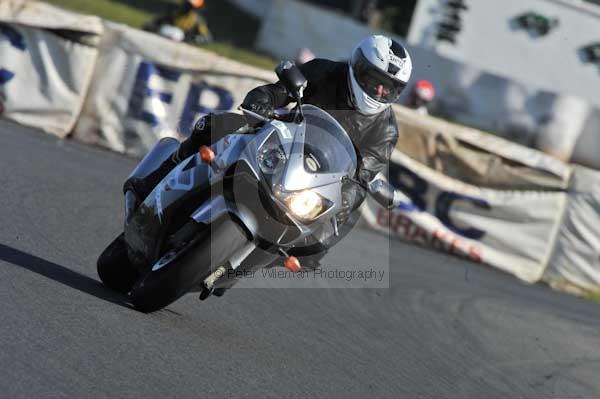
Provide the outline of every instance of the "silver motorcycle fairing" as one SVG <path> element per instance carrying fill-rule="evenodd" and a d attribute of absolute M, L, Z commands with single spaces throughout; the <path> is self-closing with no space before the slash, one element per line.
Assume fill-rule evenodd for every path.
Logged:
<path fill-rule="evenodd" d="M 252 236 L 256 236 L 259 228 L 258 221 L 255 215 L 242 204 L 233 205 L 221 195 L 218 195 L 210 199 L 201 205 L 190 217 L 198 223 L 208 225 L 219 219 L 221 217 L 226 214 L 234 214 L 239 220 L 243 222 L 245 228 Z"/>
<path fill-rule="evenodd" d="M 135 259 L 140 259 L 140 263 L 152 261 L 156 258 L 160 243 L 171 223 L 180 216 L 182 204 L 196 204 L 190 209 L 186 209 L 187 217 L 195 213 L 198 208 L 209 206 L 212 194 L 217 198 L 221 196 L 219 192 L 224 172 L 235 163 L 242 162 L 250 163 L 248 170 L 256 170 L 256 150 L 275 129 L 265 126 L 255 134 L 231 134 L 211 146 L 216 155 L 214 162 L 216 170 L 201 161 L 199 154 L 194 154 L 180 163 L 157 185 L 140 205 L 125 228 L 125 239 Z M 251 231 L 252 227 L 256 225 L 242 206 L 232 206 L 223 202 L 223 206 L 211 210 L 212 220 L 226 213 L 235 213 L 244 223 L 246 228 Z M 252 177 L 258 181 L 261 177 L 257 174 Z M 154 147 L 150 152 L 156 152 Z M 160 141 L 155 147 L 160 146 Z"/>
<path fill-rule="evenodd" d="M 289 153 L 289 161 L 286 166 L 286 170 L 280 183 L 284 191 L 295 191 L 309 189 L 339 183 L 343 177 L 354 173 L 357 164 L 356 153 L 351 140 L 341 125 L 328 113 L 312 105 L 303 105 L 303 110 L 305 119 L 297 128 L 295 133 L 297 137 L 292 140 L 292 147 Z M 316 173 L 305 170 L 305 145 L 315 142 L 315 136 L 319 138 L 314 147 L 324 147 L 328 144 L 334 144 L 330 149 L 338 149 L 327 154 L 332 157 L 336 157 L 339 164 L 324 173 Z M 307 132 L 307 123 L 311 128 Z"/>
<path fill-rule="evenodd" d="M 187 218 L 200 205 L 209 200 L 212 186 L 222 179 L 222 170 L 216 172 L 208 165 L 201 161 L 199 154 L 195 154 L 184 160 L 173 169 L 151 192 L 140 205 L 125 227 L 125 239 L 134 258 L 139 259 L 139 263 L 151 262 L 156 258 L 161 241 L 172 223 L 180 217 L 183 212 L 181 206 L 186 205 Z M 234 158 L 242 152 L 244 147 L 251 141 L 252 136 L 232 135 L 221 141 L 228 143 L 217 143 L 213 147 L 227 148 L 217 156 L 215 163 L 225 168 L 224 159 L 228 156 Z"/>
<path fill-rule="evenodd" d="M 241 193 L 232 201 L 225 199 L 219 190 L 222 186 L 224 173 L 233 165 L 243 163 L 254 181 L 265 186 L 271 200 L 292 222 L 291 226 L 281 224 L 281 231 L 276 233 L 272 242 L 282 246 L 289 246 L 311 234 L 314 223 L 329 223 L 341 206 L 341 190 L 342 178 L 350 173 L 350 169 L 355 169 L 356 157 L 350 139 L 340 125 L 328 114 L 314 106 L 307 105 L 302 108 L 309 117 L 313 115 L 336 129 L 337 140 L 346 141 L 352 150 L 342 170 L 335 170 L 331 173 L 310 173 L 304 169 L 304 144 L 306 133 L 306 120 L 300 124 L 290 123 L 274 120 L 264 125 L 259 131 L 252 134 L 230 134 L 212 146 L 216 156 L 212 167 L 201 162 L 199 154 L 195 154 L 179 164 L 157 185 L 140 206 L 125 229 L 125 238 L 130 248 L 146 261 L 155 261 L 161 241 L 166 235 L 173 221 L 183 213 L 198 222 L 207 224 L 226 214 L 234 214 L 253 236 L 265 221 L 255 211 L 244 207 L 245 194 Z M 310 189 L 334 204 L 311 223 L 302 223 L 290 213 L 282 199 L 274 193 L 287 194 L 304 189 Z M 262 145 L 275 133 L 287 159 L 284 168 L 268 182 L 260 167 L 257 154 Z M 194 208 L 185 207 L 182 211 L 182 204 L 191 205 L 200 203 Z"/>

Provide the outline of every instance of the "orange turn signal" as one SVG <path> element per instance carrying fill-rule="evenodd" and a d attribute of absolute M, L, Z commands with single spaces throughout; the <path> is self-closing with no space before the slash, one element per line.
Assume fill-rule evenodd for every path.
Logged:
<path fill-rule="evenodd" d="M 210 147 L 206 146 L 201 146 L 199 149 L 200 159 L 201 157 L 202 162 L 207 163 L 209 164 L 213 162 L 215 158 L 215 154 Z"/>
<path fill-rule="evenodd" d="M 284 261 L 284 266 L 290 271 L 294 273 L 298 272 L 301 270 L 301 266 L 299 261 L 296 257 L 292 256 L 288 256 Z"/>

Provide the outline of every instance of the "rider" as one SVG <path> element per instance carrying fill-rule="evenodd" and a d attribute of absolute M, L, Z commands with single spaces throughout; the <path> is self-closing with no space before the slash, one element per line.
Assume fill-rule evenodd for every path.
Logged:
<path fill-rule="evenodd" d="M 428 107 L 429 107 L 435 96 L 435 91 L 434 87 L 432 83 L 426 80 L 418 80 L 411 90 L 406 106 L 410 108 L 414 109 L 419 113 L 423 115 L 428 115 L 429 111 Z"/>
<path fill-rule="evenodd" d="M 158 31 L 164 25 L 171 25 L 180 29 L 184 35 L 183 39 L 187 42 L 206 42 L 211 40 L 211 35 L 204 18 L 199 10 L 204 6 L 205 0 L 185 0 L 179 4 L 171 4 L 164 14 L 159 16 L 147 24 L 145 28 L 151 31 Z"/>
<path fill-rule="evenodd" d="M 336 62 L 324 59 L 315 59 L 299 67 L 309 83 L 304 91 L 303 103 L 315 105 L 330 113 L 345 128 L 356 148 L 359 162 L 356 177 L 364 186 L 372 181 L 376 175 L 384 169 L 396 144 L 398 133 L 396 122 L 391 104 L 397 101 L 411 75 L 412 65 L 408 51 L 398 42 L 381 34 L 364 38 L 353 50 L 349 62 Z M 196 152 L 201 145 L 209 145 L 235 129 L 228 125 L 226 119 L 214 114 L 210 114 L 198 120 L 191 135 L 167 161 L 147 178 L 128 180 L 123 190 L 133 189 L 140 198 L 144 198 L 175 165 Z M 271 116 L 275 109 L 286 106 L 292 99 L 283 85 L 279 82 L 258 87 L 249 92 L 242 103 L 242 107 L 265 116 Z M 338 218 L 343 224 L 365 198 L 365 192 L 354 185 L 354 189 L 344 190 L 344 211 Z M 322 243 L 321 253 L 315 260 L 315 264 L 334 243 Z"/>

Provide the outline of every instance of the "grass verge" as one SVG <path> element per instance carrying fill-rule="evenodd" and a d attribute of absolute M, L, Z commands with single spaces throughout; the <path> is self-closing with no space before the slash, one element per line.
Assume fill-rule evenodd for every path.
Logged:
<path fill-rule="evenodd" d="M 168 0 L 41 0 L 51 4 L 80 13 L 96 15 L 102 18 L 116 22 L 126 24 L 135 28 L 140 28 L 155 15 L 160 12 L 173 1 Z M 272 70 L 276 64 L 276 60 L 268 56 L 256 52 L 246 46 L 244 47 L 237 46 L 232 43 L 235 37 L 244 37 L 244 31 L 233 32 L 234 36 L 226 37 L 224 41 L 218 41 L 198 46 L 227 58 L 257 67 Z M 230 16 L 223 4 L 210 7 L 206 10 L 209 27 L 214 24 L 215 27 L 222 26 Z M 210 28 L 217 37 L 223 36 L 219 30 Z M 243 17 L 236 17 L 241 21 L 247 22 Z M 232 26 L 230 21 L 224 26 Z M 213 0 L 219 2 L 222 0 Z M 236 14 L 230 11 L 230 14 Z"/>
<path fill-rule="evenodd" d="M 595 302 L 596 302 L 600 303 L 600 288 L 599 288 L 594 291 L 591 291 L 587 296 L 587 298 Z"/>

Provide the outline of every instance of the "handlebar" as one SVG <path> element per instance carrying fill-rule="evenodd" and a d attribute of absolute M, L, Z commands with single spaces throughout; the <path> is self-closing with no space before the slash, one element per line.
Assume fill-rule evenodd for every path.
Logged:
<path fill-rule="evenodd" d="M 273 113 L 270 118 L 250 110 L 243 108 L 240 104 L 239 108 L 243 113 L 249 116 L 262 122 L 267 123 L 273 120 L 278 120 L 284 122 L 296 122 L 296 113 L 289 113 L 281 115 Z"/>
<path fill-rule="evenodd" d="M 375 200 L 381 205 L 386 208 L 390 209 L 396 206 L 399 202 L 396 197 L 395 192 L 395 188 L 388 182 L 382 179 L 378 179 L 370 182 L 368 191 Z"/>
<path fill-rule="evenodd" d="M 374 200 L 384 207 L 390 209 L 397 205 L 395 198 L 395 188 L 388 182 L 382 179 L 378 179 L 373 181 L 368 184 L 365 184 L 358 180 L 350 177 L 346 177 L 345 180 L 349 181 L 359 186 L 369 193 Z"/>
<path fill-rule="evenodd" d="M 255 112 L 242 107 L 240 104 L 239 108 L 243 113 L 261 121 L 266 122 L 270 122 L 268 121 L 272 120 L 262 115 Z"/>

